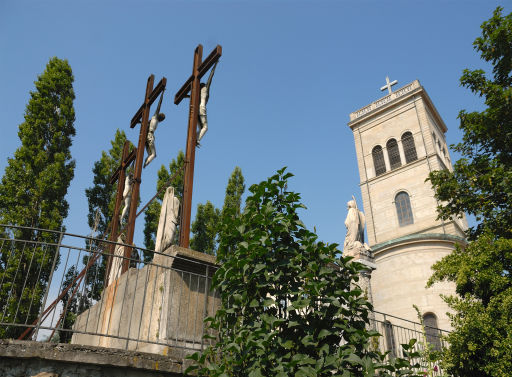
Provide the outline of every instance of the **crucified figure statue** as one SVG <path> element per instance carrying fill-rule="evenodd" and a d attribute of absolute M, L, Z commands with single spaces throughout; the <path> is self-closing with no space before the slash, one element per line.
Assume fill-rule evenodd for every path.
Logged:
<path fill-rule="evenodd" d="M 146 150 L 148 155 L 144 163 L 144 168 L 156 157 L 155 138 L 154 133 L 159 123 L 165 119 L 165 114 L 160 112 L 163 96 L 163 91 L 162 91 L 158 105 L 156 110 L 150 121 L 148 132 L 146 140 Z"/>
<path fill-rule="evenodd" d="M 209 92 L 211 84 L 218 61 L 218 59 L 214 65 L 210 72 L 208 79 L 206 83 L 200 83 L 200 101 L 198 119 L 198 126 L 200 131 L 196 141 L 197 146 L 200 146 L 199 142 L 207 131 L 208 127 L 207 120 L 207 113 L 206 106 L 209 99 Z"/>
<path fill-rule="evenodd" d="M 121 224 L 123 222 L 122 221 L 128 212 L 128 211 L 130 207 L 134 178 L 133 173 L 130 173 L 126 176 L 125 180 L 125 184 L 123 194 L 124 207 L 121 215 L 119 220 Z"/>

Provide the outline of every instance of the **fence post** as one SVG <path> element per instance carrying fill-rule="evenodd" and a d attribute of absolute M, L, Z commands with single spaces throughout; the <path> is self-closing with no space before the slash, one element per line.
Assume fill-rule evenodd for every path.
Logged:
<path fill-rule="evenodd" d="M 204 347 L 204 320 L 207 316 L 208 302 L 208 283 L 209 269 L 209 265 L 206 265 L 205 283 L 204 296 L 204 313 L 202 325 L 201 338 L 201 351 L 203 351 Z"/>
<path fill-rule="evenodd" d="M 51 285 L 52 280 L 56 265 L 57 260 L 60 254 L 60 249 L 62 241 L 63 235 L 62 227 L 61 227 L 58 244 L 56 250 L 48 282 L 43 300 L 37 323 L 33 337 L 33 340 L 37 340 L 38 332 L 42 322 L 42 318 L 44 309 L 45 309 L 48 295 Z"/>

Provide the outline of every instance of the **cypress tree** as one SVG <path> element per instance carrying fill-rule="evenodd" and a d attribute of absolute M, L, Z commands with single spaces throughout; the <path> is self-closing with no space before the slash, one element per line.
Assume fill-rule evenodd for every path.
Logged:
<path fill-rule="evenodd" d="M 67 61 L 54 57 L 49 60 L 45 70 L 35 82 L 35 90 L 31 92 L 24 116 L 24 122 L 19 125 L 18 135 L 22 145 L 16 150 L 13 158 L 9 158 L 0 186 L 0 221 L 4 224 L 55 230 L 61 230 L 64 219 L 67 215 L 69 207 L 65 197 L 69 185 L 74 175 L 75 162 L 71 157 L 70 149 L 75 131 L 74 125 L 75 117 L 73 102 L 75 97 L 72 84 L 74 80 L 71 68 Z M 0 288 L 0 306 L 3 322 L 31 323 L 38 315 L 44 291 L 47 285 L 52 263 L 57 249 L 53 247 L 43 247 L 27 243 L 25 248 L 17 242 L 8 254 L 2 250 L 0 257 L 0 278 L 4 283 Z M 13 230 L 10 235 L 18 239 L 31 241 L 58 242 L 59 234 L 25 228 Z M 25 328 L 15 326 L 0 329 L 0 337 L 17 337 Z"/>

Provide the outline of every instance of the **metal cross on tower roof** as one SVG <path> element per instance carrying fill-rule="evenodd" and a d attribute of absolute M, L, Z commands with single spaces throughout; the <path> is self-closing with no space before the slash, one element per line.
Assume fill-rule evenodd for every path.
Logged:
<path fill-rule="evenodd" d="M 382 91 L 383 91 L 387 89 L 389 94 L 393 93 L 391 87 L 399 82 L 396 80 L 395 80 L 391 82 L 390 83 L 389 78 L 390 77 L 386 76 L 386 85 L 383 86 L 379 89 Z"/>

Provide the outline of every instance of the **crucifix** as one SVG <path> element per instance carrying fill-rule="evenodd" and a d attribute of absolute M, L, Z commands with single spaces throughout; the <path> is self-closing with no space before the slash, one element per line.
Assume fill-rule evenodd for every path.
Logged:
<path fill-rule="evenodd" d="M 203 46 L 200 44 L 195 48 L 192 74 L 185 83 L 175 95 L 174 103 L 177 105 L 185 98 L 190 97 L 188 128 L 186 149 L 183 199 L 182 212 L 180 228 L 180 239 L 179 243 L 181 247 L 188 248 L 189 246 L 190 227 L 194 169 L 195 155 L 195 151 L 197 144 L 197 126 L 199 114 L 200 94 L 200 80 L 219 59 L 222 54 L 222 48 L 219 44 L 203 62 L 202 60 Z"/>
<path fill-rule="evenodd" d="M 386 85 L 383 86 L 379 89 L 382 91 L 388 90 L 388 94 L 391 94 L 392 92 L 392 86 L 398 83 L 397 79 L 391 82 L 390 81 L 388 76 L 386 76 Z"/>
<path fill-rule="evenodd" d="M 121 162 L 119 166 L 113 174 L 109 181 L 112 186 L 117 180 L 117 191 L 114 211 L 110 235 L 110 241 L 115 242 L 118 236 L 120 222 L 119 221 L 119 216 L 121 204 L 123 197 L 123 193 L 125 186 L 126 174 L 126 170 L 131 163 L 135 160 L 137 150 L 135 147 L 131 152 L 129 151 L 131 143 L 127 140 L 126 140 L 123 147 Z M 114 244 L 109 244 L 109 255 L 105 273 L 105 287 L 109 284 L 107 277 L 108 277 L 112 262 L 112 257 L 115 246 Z"/>
<path fill-rule="evenodd" d="M 141 124 L 137 149 L 135 155 L 134 179 L 128 218 L 126 236 L 126 244 L 132 245 L 133 241 L 135 225 L 136 212 L 139 196 L 145 146 L 147 141 L 148 131 L 148 124 L 150 109 L 152 104 L 165 89 L 166 85 L 166 77 L 162 78 L 155 88 L 153 88 L 154 82 L 154 74 L 148 78 L 144 102 L 130 121 L 130 128 L 134 128 L 139 123 Z M 121 273 L 127 272 L 129 266 L 131 252 L 130 248 L 125 247 L 123 264 Z"/>

